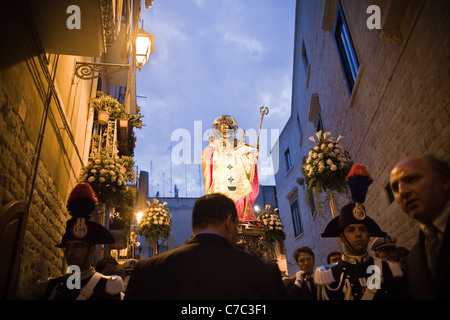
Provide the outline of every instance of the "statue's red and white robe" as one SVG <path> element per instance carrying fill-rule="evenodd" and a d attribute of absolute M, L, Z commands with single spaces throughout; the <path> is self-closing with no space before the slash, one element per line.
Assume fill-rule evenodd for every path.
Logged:
<path fill-rule="evenodd" d="M 255 213 L 253 207 L 254 202 L 259 192 L 259 185 L 257 169 L 257 149 L 242 142 L 235 140 L 225 144 L 223 139 L 216 139 L 206 147 L 202 154 L 202 164 L 205 190 L 205 194 L 218 193 L 224 194 L 230 198 L 235 202 L 238 213 L 239 220 L 245 222 L 252 221 L 256 219 Z"/>

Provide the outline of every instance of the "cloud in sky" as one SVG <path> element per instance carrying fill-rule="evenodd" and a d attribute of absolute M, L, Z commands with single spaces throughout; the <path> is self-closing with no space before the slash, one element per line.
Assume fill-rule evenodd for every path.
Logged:
<path fill-rule="evenodd" d="M 171 196 L 176 183 L 180 196 L 199 196 L 203 194 L 201 167 L 196 161 L 198 154 L 208 144 L 203 139 L 215 118 L 223 114 L 228 114 L 234 117 L 241 128 L 245 129 L 251 137 L 258 129 L 260 117 L 259 108 L 264 105 L 270 107 L 269 115 L 264 118 L 260 146 L 267 145 L 266 150 L 261 150 L 259 170 L 261 184 L 274 184 L 270 150 L 290 115 L 295 16 L 295 0 L 244 0 L 240 1 L 224 0 L 159 0 L 148 10 L 142 9 L 144 29 L 155 36 L 154 52 L 148 62 L 137 75 L 137 93 L 145 127 L 136 130 L 137 141 L 134 158 L 139 169 L 150 172 L 150 195 L 154 196 L 158 190 L 160 195 Z M 172 151 L 180 149 L 181 144 L 190 145 L 190 162 L 183 164 L 173 164 Z M 173 141 L 173 132 L 183 132 L 189 135 L 183 139 Z"/>
<path fill-rule="evenodd" d="M 233 34 L 229 32 L 225 32 L 223 35 L 223 39 L 235 45 L 239 48 L 248 51 L 250 58 L 254 59 L 259 60 L 263 54 L 263 48 L 262 43 L 257 40 L 247 36 L 239 34 Z"/>

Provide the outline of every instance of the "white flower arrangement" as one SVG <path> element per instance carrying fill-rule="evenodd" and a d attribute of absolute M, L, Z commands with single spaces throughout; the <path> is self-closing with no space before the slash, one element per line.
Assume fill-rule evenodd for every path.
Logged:
<path fill-rule="evenodd" d="M 97 155 L 92 158 L 84 169 L 80 179 L 82 181 L 90 184 L 100 202 L 106 204 L 113 203 L 116 198 L 120 198 L 120 193 L 127 189 L 125 173 L 125 168 L 120 163 L 118 156 L 111 157 L 105 153 Z"/>
<path fill-rule="evenodd" d="M 308 153 L 308 157 L 303 165 L 302 169 L 308 189 L 314 188 L 316 192 L 329 191 L 346 192 L 347 187 L 345 181 L 346 176 L 350 170 L 353 163 L 349 154 L 339 142 L 344 138 L 340 135 L 335 142 L 333 137 L 327 138 L 332 134 L 329 132 L 323 133 L 320 131 L 316 133 L 318 139 L 317 141 L 312 137 L 308 138 L 316 144 Z"/>
<path fill-rule="evenodd" d="M 165 202 L 161 204 L 157 199 L 153 199 L 153 203 L 147 202 L 150 207 L 146 208 L 140 221 L 138 229 L 138 233 L 143 236 L 150 240 L 154 241 L 160 238 L 165 239 L 169 237 L 171 231 L 172 221 L 172 216 L 166 207 L 167 203 Z"/>
<path fill-rule="evenodd" d="M 262 222 L 267 231 L 266 234 L 266 241 L 271 244 L 278 242 L 280 246 L 280 250 L 283 254 L 285 252 L 284 241 L 286 237 L 283 224 L 277 212 L 279 211 L 277 207 L 271 212 L 271 205 L 265 205 L 265 209 L 258 215 L 257 220 Z"/>
<path fill-rule="evenodd" d="M 265 227 L 267 227 L 269 231 L 283 231 L 284 228 L 281 220 L 279 216 L 276 212 L 278 211 L 278 208 L 274 209 L 272 213 L 270 210 L 271 206 L 270 205 L 266 205 L 264 211 L 258 216 L 258 220 L 264 223 Z"/>
<path fill-rule="evenodd" d="M 302 172 L 305 178 L 298 178 L 297 182 L 302 186 L 306 184 L 308 190 L 305 193 L 305 200 L 312 213 L 317 212 L 322 212 L 323 208 L 323 198 L 317 196 L 322 193 L 326 193 L 325 200 L 330 200 L 330 204 L 333 216 L 336 214 L 335 202 L 333 193 L 335 192 L 348 195 L 348 188 L 345 180 L 353 164 L 353 162 L 349 154 L 340 143 L 343 137 L 339 136 L 335 141 L 333 137 L 328 138 L 332 133 L 319 131 L 316 134 L 318 141 L 313 137 L 308 138 L 316 144 L 309 152 L 302 167 Z"/>

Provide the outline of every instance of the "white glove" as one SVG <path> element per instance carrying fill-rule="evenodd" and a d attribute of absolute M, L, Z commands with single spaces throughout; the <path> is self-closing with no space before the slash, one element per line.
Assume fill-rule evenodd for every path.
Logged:
<path fill-rule="evenodd" d="M 300 289 L 303 282 L 303 279 L 304 271 L 300 270 L 301 271 L 296 272 L 296 276 L 295 285 L 297 285 Z"/>

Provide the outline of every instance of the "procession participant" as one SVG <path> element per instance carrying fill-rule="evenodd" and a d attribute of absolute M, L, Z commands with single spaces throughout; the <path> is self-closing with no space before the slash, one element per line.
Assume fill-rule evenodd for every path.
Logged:
<path fill-rule="evenodd" d="M 92 260 L 95 253 L 97 244 L 113 244 L 115 241 L 111 233 L 104 227 L 97 223 L 90 221 L 90 216 L 97 204 L 97 199 L 94 192 L 89 184 L 85 183 L 79 183 L 74 187 L 69 196 L 67 203 L 67 208 L 72 218 L 66 222 L 66 229 L 61 242 L 55 246 L 64 249 L 64 256 L 70 271 L 76 273 L 68 273 L 62 276 L 41 282 L 36 286 L 34 293 L 40 300 L 120 300 L 123 283 L 121 277 L 116 275 L 108 276 L 104 276 L 100 273 L 96 271 L 92 265 Z"/>
<path fill-rule="evenodd" d="M 374 252 L 375 256 L 383 260 L 394 262 L 399 262 L 399 256 L 397 251 L 396 242 L 396 238 L 388 235 L 385 237 L 378 237 L 374 239 L 370 246 L 370 250 Z"/>
<path fill-rule="evenodd" d="M 96 271 L 101 273 L 104 275 L 119 275 L 119 264 L 115 258 L 111 257 L 105 257 L 100 260 L 95 266 Z"/>
<path fill-rule="evenodd" d="M 194 235 L 186 244 L 175 249 L 138 262 L 132 273 L 125 296 L 125 300 L 143 300 L 147 299 L 158 300 L 262 300 L 285 299 L 286 295 L 278 265 L 264 260 L 235 247 L 238 237 L 238 223 L 236 206 L 232 200 L 224 195 L 215 193 L 206 195 L 197 199 L 192 212 L 192 231 Z"/>
<path fill-rule="evenodd" d="M 126 289 L 132 273 L 135 267 L 139 260 L 135 259 L 129 259 L 120 266 L 120 270 L 119 274 L 120 274 L 123 280 L 123 286 L 124 284 L 123 292 L 126 292 Z"/>
<path fill-rule="evenodd" d="M 317 289 L 313 276 L 315 261 L 315 257 L 314 253 L 310 247 L 304 246 L 305 247 L 300 247 L 295 250 L 293 255 L 295 260 L 297 264 L 300 269 L 294 276 L 289 278 L 283 279 L 287 292 L 289 298 L 293 300 L 317 300 Z"/>
<path fill-rule="evenodd" d="M 215 138 L 211 136 L 209 145 L 205 148 L 202 154 L 202 162 L 205 194 L 221 193 L 232 199 L 237 207 L 239 220 L 246 222 L 256 220 L 253 204 L 259 192 L 259 182 L 257 169 L 258 147 L 252 146 L 245 143 L 245 141 L 239 141 L 235 138 L 238 129 L 238 125 L 234 118 L 228 115 L 223 115 L 216 118 L 213 123 L 213 130 Z"/>
<path fill-rule="evenodd" d="M 408 255 L 406 265 L 408 280 L 411 290 L 413 299 L 450 299 L 450 293 L 450 209 L 450 168 L 449 164 L 431 155 L 422 157 L 405 159 L 399 162 L 391 171 L 390 182 L 394 196 L 401 209 L 410 217 L 419 222 L 420 231 L 417 242 Z"/>
<path fill-rule="evenodd" d="M 321 237 L 339 237 L 345 246 L 345 250 L 340 261 L 330 269 L 320 267 L 315 270 L 315 280 L 319 288 L 319 299 L 328 300 L 361 300 L 384 299 L 408 299 L 406 279 L 398 264 L 384 261 L 378 258 L 369 255 L 367 249 L 371 236 L 378 237 L 385 237 L 386 233 L 382 231 L 376 222 L 368 216 L 363 205 L 368 187 L 372 181 L 364 166 L 358 164 L 353 166 L 346 180 L 349 185 L 353 202 L 346 205 L 340 210 L 340 215 L 330 221 L 323 232 Z"/>
<path fill-rule="evenodd" d="M 341 252 L 335 251 L 331 252 L 330 252 L 327 257 L 327 264 L 330 265 L 339 262 L 339 259 L 340 261 L 342 255 Z"/>

